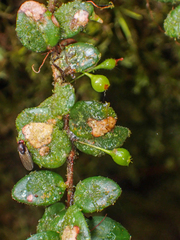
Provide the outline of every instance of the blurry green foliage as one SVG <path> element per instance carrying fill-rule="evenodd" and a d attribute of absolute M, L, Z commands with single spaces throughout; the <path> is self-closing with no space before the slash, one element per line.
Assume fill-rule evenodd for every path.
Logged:
<path fill-rule="evenodd" d="M 103 28 L 98 22 L 94 28 L 90 23 L 85 34 L 78 35 L 78 41 L 89 40 L 89 42 L 95 44 L 103 55 L 103 59 L 108 58 L 124 58 L 112 72 L 100 70 L 96 73 L 101 74 L 105 73 L 110 80 L 111 86 L 105 96 L 92 91 L 88 78 L 84 77 L 76 82 L 78 100 L 103 99 L 110 102 L 118 116 L 118 124 L 130 128 L 132 132 L 131 138 L 125 144 L 133 157 L 133 163 L 130 168 L 123 170 L 114 163 L 108 157 L 92 161 L 92 156 L 81 154 L 75 165 L 75 171 L 78 169 L 78 176 L 75 172 L 76 183 L 83 178 L 94 175 L 108 176 L 121 185 L 123 191 L 121 199 L 115 206 L 106 210 L 108 216 L 112 217 L 126 227 L 132 235 L 134 240 L 143 240 L 158 239 L 175 240 L 179 238 L 180 212 L 179 208 L 180 192 L 179 184 L 180 180 L 180 150 L 179 146 L 180 136 L 180 47 L 179 43 L 166 36 L 158 29 L 163 27 L 163 22 L 168 13 L 172 9 L 172 5 L 155 1 L 149 2 L 154 19 L 153 20 L 145 1 L 122 1 L 114 0 L 115 9 L 111 10 L 96 11 L 104 21 Z M 7 0 L 0 4 L 0 112 L 0 171 L 1 193 L 0 200 L 2 212 L 0 218 L 1 225 L 0 232 L 0 239 L 7 240 L 11 239 L 18 240 L 25 239 L 29 232 L 35 232 L 34 223 L 42 215 L 43 209 L 16 204 L 10 197 L 10 192 L 14 183 L 24 175 L 25 171 L 22 167 L 16 150 L 17 146 L 15 140 L 16 134 L 14 121 L 16 117 L 24 108 L 36 106 L 51 94 L 51 71 L 47 60 L 39 74 L 35 74 L 30 67 L 35 63 L 35 69 L 40 65 L 44 56 L 40 54 L 30 52 L 21 45 L 15 34 L 15 18 L 17 10 L 22 2 Z M 134 12 L 142 16 L 141 20 L 130 17 L 124 9 Z"/>

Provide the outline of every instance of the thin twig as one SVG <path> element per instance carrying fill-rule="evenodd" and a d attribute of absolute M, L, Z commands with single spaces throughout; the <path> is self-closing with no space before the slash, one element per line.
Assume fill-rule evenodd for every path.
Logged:
<path fill-rule="evenodd" d="M 93 228 L 89 231 L 91 232 L 101 224 L 105 219 L 107 215 L 106 213 L 104 217 L 94 228 Z"/>
<path fill-rule="evenodd" d="M 93 1 L 89 0 L 90 1 L 86 1 L 88 2 L 95 6 L 96 7 L 102 9 L 100 10 L 110 8 L 114 8 L 114 6 L 113 2 L 109 2 L 109 5 L 104 6 L 100 6 L 96 5 Z"/>
<path fill-rule="evenodd" d="M 37 72 L 34 68 L 34 64 L 32 65 L 32 69 L 35 73 L 39 74 L 37 73 L 40 73 L 40 71 L 45 62 L 51 51 L 49 51 L 46 55 L 44 59 L 43 60 L 43 61 L 38 70 Z"/>
<path fill-rule="evenodd" d="M 70 137 L 70 139 L 72 143 L 72 149 L 67 159 L 67 179 L 66 183 L 67 187 L 67 207 L 70 207 L 73 203 L 74 194 L 73 177 L 73 171 L 74 161 L 76 158 L 76 151 L 75 147 L 73 143 L 74 140 Z M 66 130 L 67 134 L 70 135 L 69 124 L 69 115 L 65 115 L 67 116 L 64 116 L 64 130 Z"/>
<path fill-rule="evenodd" d="M 76 157 L 76 153 L 75 148 L 73 148 L 70 153 L 67 159 L 67 179 L 66 183 L 67 187 L 67 207 L 70 207 L 73 203 L 74 192 L 73 179 L 73 171 L 74 161 Z"/>
<path fill-rule="evenodd" d="M 54 12 L 55 6 L 55 0 L 49 0 L 48 3 L 48 9 L 50 12 Z"/>
<path fill-rule="evenodd" d="M 164 31 L 160 25 L 159 25 L 157 21 L 156 23 L 156 20 L 154 18 L 153 13 L 150 6 L 149 0 L 146 0 L 146 7 L 148 8 L 151 19 L 151 20 L 155 22 L 158 27 L 160 31 L 164 33 Z"/>

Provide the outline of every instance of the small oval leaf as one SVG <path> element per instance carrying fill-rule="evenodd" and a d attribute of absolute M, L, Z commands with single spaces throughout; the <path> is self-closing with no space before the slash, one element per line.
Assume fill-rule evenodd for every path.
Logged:
<path fill-rule="evenodd" d="M 64 219 L 64 216 L 66 212 L 65 205 L 62 203 L 60 203 L 58 202 L 46 208 L 42 218 L 40 219 L 38 224 L 37 227 L 37 232 L 41 232 L 50 231 L 60 232 L 61 226 Z"/>
<path fill-rule="evenodd" d="M 62 177 L 58 174 L 50 171 L 44 170 L 36 172 L 36 171 L 32 172 L 28 175 L 27 175 L 17 182 L 13 188 L 12 193 L 12 197 L 19 202 L 24 203 L 30 205 L 42 206 L 46 206 L 54 203 L 60 200 L 62 197 L 66 188 L 66 184 L 64 182 Z"/>
<path fill-rule="evenodd" d="M 70 130 L 78 137 L 82 137 L 90 139 L 95 135 L 93 129 L 94 131 L 95 126 L 97 127 L 98 121 L 101 121 L 110 117 L 114 118 L 116 123 L 117 116 L 116 115 L 114 111 L 109 105 L 109 103 L 103 103 L 96 101 L 78 101 L 72 108 L 70 112 L 70 120 L 69 124 L 70 126 Z M 101 131 L 104 126 L 104 125 L 108 125 L 107 123 L 103 122 L 98 126 L 101 128 Z M 93 122 L 94 122 L 97 121 L 97 122 L 93 128 Z M 111 129 L 110 127 L 109 132 Z"/>
<path fill-rule="evenodd" d="M 130 240 L 131 238 L 131 237 L 127 230 L 119 223 L 108 217 L 99 216 L 95 216 L 90 219 L 87 219 L 87 222 L 91 231 L 91 239 L 94 240 L 104 239 L 113 240 Z"/>
<path fill-rule="evenodd" d="M 96 177 L 91 177 L 86 179 L 82 181 L 77 184 L 74 196 L 74 204 L 75 204 L 85 213 L 89 213 L 102 211 L 105 208 L 109 206 L 114 204 L 117 199 L 121 194 L 122 191 L 118 184 L 116 183 L 112 180 L 105 177 L 98 176 Z"/>
<path fill-rule="evenodd" d="M 51 134 L 47 135 L 47 131 L 40 131 L 42 124 L 43 123 L 31 123 L 25 126 L 24 125 L 23 130 L 29 129 L 26 135 L 22 134 L 26 132 L 19 131 L 18 140 L 24 140 L 28 149 L 31 154 L 33 161 L 41 167 L 52 168 L 57 168 L 63 165 L 65 162 L 68 155 L 71 150 L 71 143 L 65 131 L 63 130 L 59 130 L 58 126 L 53 126 L 53 130 Z M 39 133 L 37 134 L 33 134 L 34 132 Z M 45 124 L 44 122 L 45 126 L 51 124 Z"/>
<path fill-rule="evenodd" d="M 18 11 L 16 25 L 16 31 L 19 38 L 22 44 L 29 49 L 36 52 L 42 52 L 56 45 L 58 42 L 60 38 L 60 29 L 59 24 L 54 24 L 55 21 L 52 21 L 52 12 L 48 11 L 44 4 L 41 4 L 37 2 L 33 1 L 26 1 L 21 5 L 19 10 Z"/>
<path fill-rule="evenodd" d="M 57 9 L 54 13 L 54 14 L 60 25 L 62 35 L 61 33 L 61 35 L 63 39 L 71 38 L 72 37 L 77 34 L 84 29 L 88 22 L 90 17 L 92 14 L 94 9 L 92 5 L 90 3 L 78 1 L 74 1 L 66 4 L 62 4 L 60 8 Z"/>
<path fill-rule="evenodd" d="M 74 142 L 77 148 L 82 152 L 95 156 L 101 156 L 105 154 L 106 153 L 102 151 L 90 146 L 84 145 L 86 144 L 81 144 L 79 141 L 87 143 L 93 146 L 93 145 L 102 148 L 109 150 L 111 150 L 115 148 L 118 148 L 123 145 L 123 144 L 127 137 L 129 137 L 130 133 L 130 130 L 127 128 L 120 126 L 115 126 L 115 128 L 111 131 L 107 133 L 103 136 L 97 138 L 95 137 L 92 138 L 87 140 L 86 138 L 78 137 L 78 141 L 77 142 Z"/>
<path fill-rule="evenodd" d="M 109 105 L 109 103 L 103 103 L 96 101 L 79 101 L 73 106 L 70 112 L 70 118 L 69 125 L 70 129 L 75 135 L 77 139 L 74 143 L 79 150 L 87 154 L 95 156 L 101 156 L 105 154 L 103 151 L 94 148 L 81 143 L 79 142 L 84 142 L 98 147 L 111 150 L 119 147 L 123 144 L 126 139 L 130 134 L 130 130 L 127 128 L 119 126 L 115 126 L 117 119 L 116 113 L 114 111 Z"/>
<path fill-rule="evenodd" d="M 61 51 L 61 53 L 59 54 L 55 52 L 51 54 L 51 62 L 57 66 L 63 71 L 65 75 L 81 72 L 87 70 L 92 67 L 95 66 L 100 59 L 101 55 L 97 48 L 96 48 L 91 44 L 79 42 L 77 43 L 71 44 L 65 47 L 65 50 Z"/>
<path fill-rule="evenodd" d="M 38 106 L 42 108 L 47 107 L 50 109 L 51 113 L 51 117 L 57 117 L 62 116 L 68 114 L 72 106 L 74 105 L 75 101 L 75 93 L 74 89 L 72 85 L 68 83 L 59 84 L 57 81 L 54 85 L 54 89 L 53 94 L 52 96 L 48 98 Z"/>
<path fill-rule="evenodd" d="M 60 239 L 75 239 L 80 240 L 84 239 L 89 240 L 91 239 L 89 229 L 86 221 L 81 211 L 76 205 L 73 205 L 69 207 L 64 217 L 64 220 L 62 224 L 62 228 L 60 232 Z"/>

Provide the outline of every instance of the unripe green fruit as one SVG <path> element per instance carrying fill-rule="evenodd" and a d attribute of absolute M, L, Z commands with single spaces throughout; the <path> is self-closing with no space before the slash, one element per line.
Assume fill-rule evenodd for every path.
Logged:
<path fill-rule="evenodd" d="M 95 148 L 104 152 L 110 155 L 117 164 L 123 166 L 129 166 L 129 165 L 131 161 L 131 156 L 128 150 L 127 150 L 123 148 L 119 148 L 111 150 L 104 149 L 84 142 L 79 141 L 79 143 Z"/>
<path fill-rule="evenodd" d="M 131 161 L 131 156 L 129 152 L 129 151 L 124 148 L 119 148 L 112 150 L 111 153 L 109 153 L 113 159 L 118 165 L 125 166 L 129 166 L 129 164 Z"/>
<path fill-rule="evenodd" d="M 92 70 L 104 69 L 111 70 L 116 66 L 116 60 L 111 58 L 112 59 L 107 59 L 103 62 L 101 63 Z"/>
<path fill-rule="evenodd" d="M 111 59 L 107 59 L 98 65 L 94 68 L 91 70 L 95 71 L 94 70 L 102 69 L 111 70 L 116 66 L 118 61 L 122 61 L 123 59 L 124 58 L 115 59 L 109 58 Z"/>
<path fill-rule="evenodd" d="M 95 75 L 88 73 L 83 73 L 86 75 L 91 79 L 91 84 L 94 90 L 98 92 L 103 92 L 107 90 L 109 88 L 110 84 L 109 80 L 103 75 Z"/>

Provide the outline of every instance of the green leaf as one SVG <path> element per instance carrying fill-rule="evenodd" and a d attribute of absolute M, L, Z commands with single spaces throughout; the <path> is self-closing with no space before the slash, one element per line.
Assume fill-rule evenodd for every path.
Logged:
<path fill-rule="evenodd" d="M 33 235 L 29 238 L 26 240 L 60 240 L 59 235 L 58 233 L 52 231 L 48 231 L 46 232 L 38 233 Z"/>
<path fill-rule="evenodd" d="M 26 125 L 31 122 L 47 122 L 49 118 L 50 119 L 52 118 L 50 108 L 44 107 L 36 107 L 32 108 L 27 108 L 25 109 L 20 113 L 16 119 L 16 125 L 17 131 L 19 131 Z"/>
<path fill-rule="evenodd" d="M 82 137 L 90 139 L 93 139 L 92 131 L 92 127 L 89 126 L 88 121 L 89 119 L 93 119 L 99 121 L 107 118 L 111 116 L 112 117 L 116 119 L 117 119 L 117 117 L 114 111 L 109 105 L 109 103 L 103 103 L 96 101 L 79 101 L 73 106 L 70 112 L 70 119 L 69 123 L 70 129 L 77 137 Z"/>
<path fill-rule="evenodd" d="M 105 177 L 98 176 L 96 177 L 91 177 L 86 179 L 82 181 L 77 184 L 74 196 L 74 204 L 75 204 L 85 213 L 89 213 L 102 211 L 105 208 L 109 206 L 114 204 L 117 199 L 120 195 L 122 191 L 118 184 L 116 183 L 112 180 Z"/>
<path fill-rule="evenodd" d="M 39 107 L 47 107 L 50 109 L 52 116 L 52 117 L 56 117 L 65 115 L 69 113 L 71 107 L 74 105 L 75 101 L 75 94 L 74 89 L 72 85 L 68 83 L 59 84 L 57 81 L 54 86 L 53 96 L 52 94 L 52 96 L 48 98 L 39 105 Z"/>
<path fill-rule="evenodd" d="M 164 22 L 164 24 L 165 34 L 173 38 L 178 38 L 179 40 L 180 36 L 180 16 L 179 18 L 180 14 L 180 6 L 177 7 L 171 11 L 170 12 Z"/>
<path fill-rule="evenodd" d="M 45 5 L 39 3 L 34 1 L 25 1 L 21 6 L 19 10 L 17 15 L 16 30 L 18 36 L 22 44 L 29 49 L 36 52 L 42 52 L 56 45 L 58 42 L 60 38 L 60 29 L 59 24 L 51 12 L 46 9 Z"/>
<path fill-rule="evenodd" d="M 51 58 L 51 62 L 60 68 L 66 75 L 74 73 L 81 72 L 87 70 L 92 67 L 95 66 L 100 59 L 101 55 L 97 48 L 96 48 L 91 44 L 79 42 L 77 43 L 71 44 L 65 47 L 65 50 L 61 51 L 61 53 L 59 54 L 55 53 L 57 52 L 52 53 Z"/>
<path fill-rule="evenodd" d="M 69 154 L 71 150 L 71 143 L 65 131 L 63 130 L 59 130 L 58 126 L 53 126 L 54 125 L 44 123 L 42 127 L 42 123 L 31 123 L 29 124 L 24 126 L 22 130 L 22 131 L 19 132 L 18 136 L 18 140 L 24 140 L 28 149 L 31 154 L 33 161 L 40 167 L 53 168 L 57 168 L 61 166 L 65 163 L 66 159 Z M 53 132 L 48 134 L 46 130 L 45 132 L 46 125 L 47 127 L 52 126 L 52 131 Z M 47 142 L 45 142 L 46 137 L 47 138 Z M 41 130 L 44 128 L 44 131 Z"/>
<path fill-rule="evenodd" d="M 88 140 L 85 138 L 79 137 L 78 140 L 98 147 L 111 150 L 115 148 L 118 148 L 123 145 L 123 144 L 127 137 L 129 137 L 130 133 L 130 130 L 127 128 L 120 126 L 115 126 L 115 128 L 111 131 L 107 133 L 103 136 L 99 137 L 98 138 L 94 137 Z M 105 154 L 105 152 L 94 148 L 80 143 L 77 141 L 78 142 L 74 142 L 77 148 L 82 152 L 95 156 L 101 156 Z"/>
<path fill-rule="evenodd" d="M 78 101 L 72 108 L 70 112 L 70 118 L 69 125 L 70 129 L 75 135 L 77 139 L 74 143 L 79 150 L 87 154 L 95 156 L 101 156 L 105 154 L 103 151 L 94 148 L 80 143 L 78 141 L 84 142 L 101 148 L 108 149 L 112 149 L 120 147 L 126 139 L 130 134 L 130 130 L 124 127 L 119 126 L 115 126 L 116 121 L 117 117 L 113 109 L 109 105 L 109 103 L 103 103 L 96 101 Z"/>
<path fill-rule="evenodd" d="M 12 198 L 18 201 L 19 202 L 24 203 L 29 205 L 42 206 L 47 206 L 56 202 L 60 200 L 62 197 L 66 188 L 66 184 L 64 182 L 62 177 L 58 174 L 50 171 L 44 170 L 36 172 L 36 171 L 32 172 L 24 177 L 19 181 L 17 182 L 13 188 L 12 193 Z"/>
<path fill-rule="evenodd" d="M 66 212 L 65 205 L 61 203 L 58 202 L 46 208 L 42 218 L 40 219 L 38 224 L 37 227 L 37 232 L 41 232 L 50 231 L 60 232 L 61 226 L 64 219 L 64 216 Z"/>
<path fill-rule="evenodd" d="M 57 82 L 54 86 L 54 93 L 52 97 L 51 108 L 52 114 L 56 116 L 59 115 L 64 115 L 68 114 L 71 108 L 75 103 L 75 94 L 73 86 L 70 84 L 64 83 L 66 84 L 61 85 Z"/>
<path fill-rule="evenodd" d="M 62 228 L 60 232 L 60 239 L 76 239 L 75 237 L 77 236 L 77 240 L 81 240 L 84 239 L 89 240 L 91 239 L 89 229 L 85 219 L 84 216 L 81 211 L 76 205 L 73 205 L 69 207 L 64 217 L 64 220 L 62 224 Z M 74 238 L 70 238 L 73 236 L 74 236 Z"/>
<path fill-rule="evenodd" d="M 44 101 L 37 107 L 32 108 L 28 108 L 22 111 L 18 116 L 16 120 L 16 125 L 17 131 L 20 131 L 23 127 L 29 123 L 34 122 L 46 122 L 51 121 L 53 120 L 56 125 L 61 129 L 63 128 L 63 123 L 62 116 L 68 114 L 70 110 L 70 108 L 74 105 L 75 101 L 75 96 L 74 89 L 71 84 L 67 84 L 67 83 L 60 85 L 59 83 L 55 83 L 54 89 L 55 88 L 53 95 Z"/>
<path fill-rule="evenodd" d="M 64 130 L 60 130 L 63 126 L 62 115 L 69 113 L 70 109 L 74 104 L 75 100 L 75 96 L 74 89 L 71 84 L 62 84 L 56 83 L 54 93 L 51 97 L 45 100 L 39 107 L 26 109 L 19 114 L 16 120 L 16 125 L 19 132 L 17 140 L 24 140 L 28 149 L 32 156 L 33 161 L 39 165 L 39 167 L 54 168 L 59 167 L 63 165 L 71 149 L 71 144 L 69 138 Z M 48 135 L 47 134 L 46 128 L 50 128 L 48 127 L 52 125 L 53 131 L 47 136 L 50 140 L 47 142 L 40 142 L 44 140 L 44 134 Z M 24 130 L 28 128 L 28 132 L 26 135 Z M 26 137 L 30 135 L 32 137 Z"/>
<path fill-rule="evenodd" d="M 101 216 L 95 216 L 90 219 L 87 219 L 87 222 L 91 231 L 91 239 L 94 240 L 104 239 L 105 240 L 130 240 L 131 238 L 131 237 L 127 230 L 119 223 L 108 217 L 105 218 Z"/>
<path fill-rule="evenodd" d="M 63 39 L 70 38 L 77 34 L 84 29 L 87 24 L 89 20 L 89 18 L 92 14 L 94 10 L 93 6 L 89 3 L 78 1 L 74 1 L 66 4 L 62 4 L 60 8 L 56 9 L 58 10 L 54 12 L 54 14 L 60 25 L 61 31 L 61 35 Z"/>

